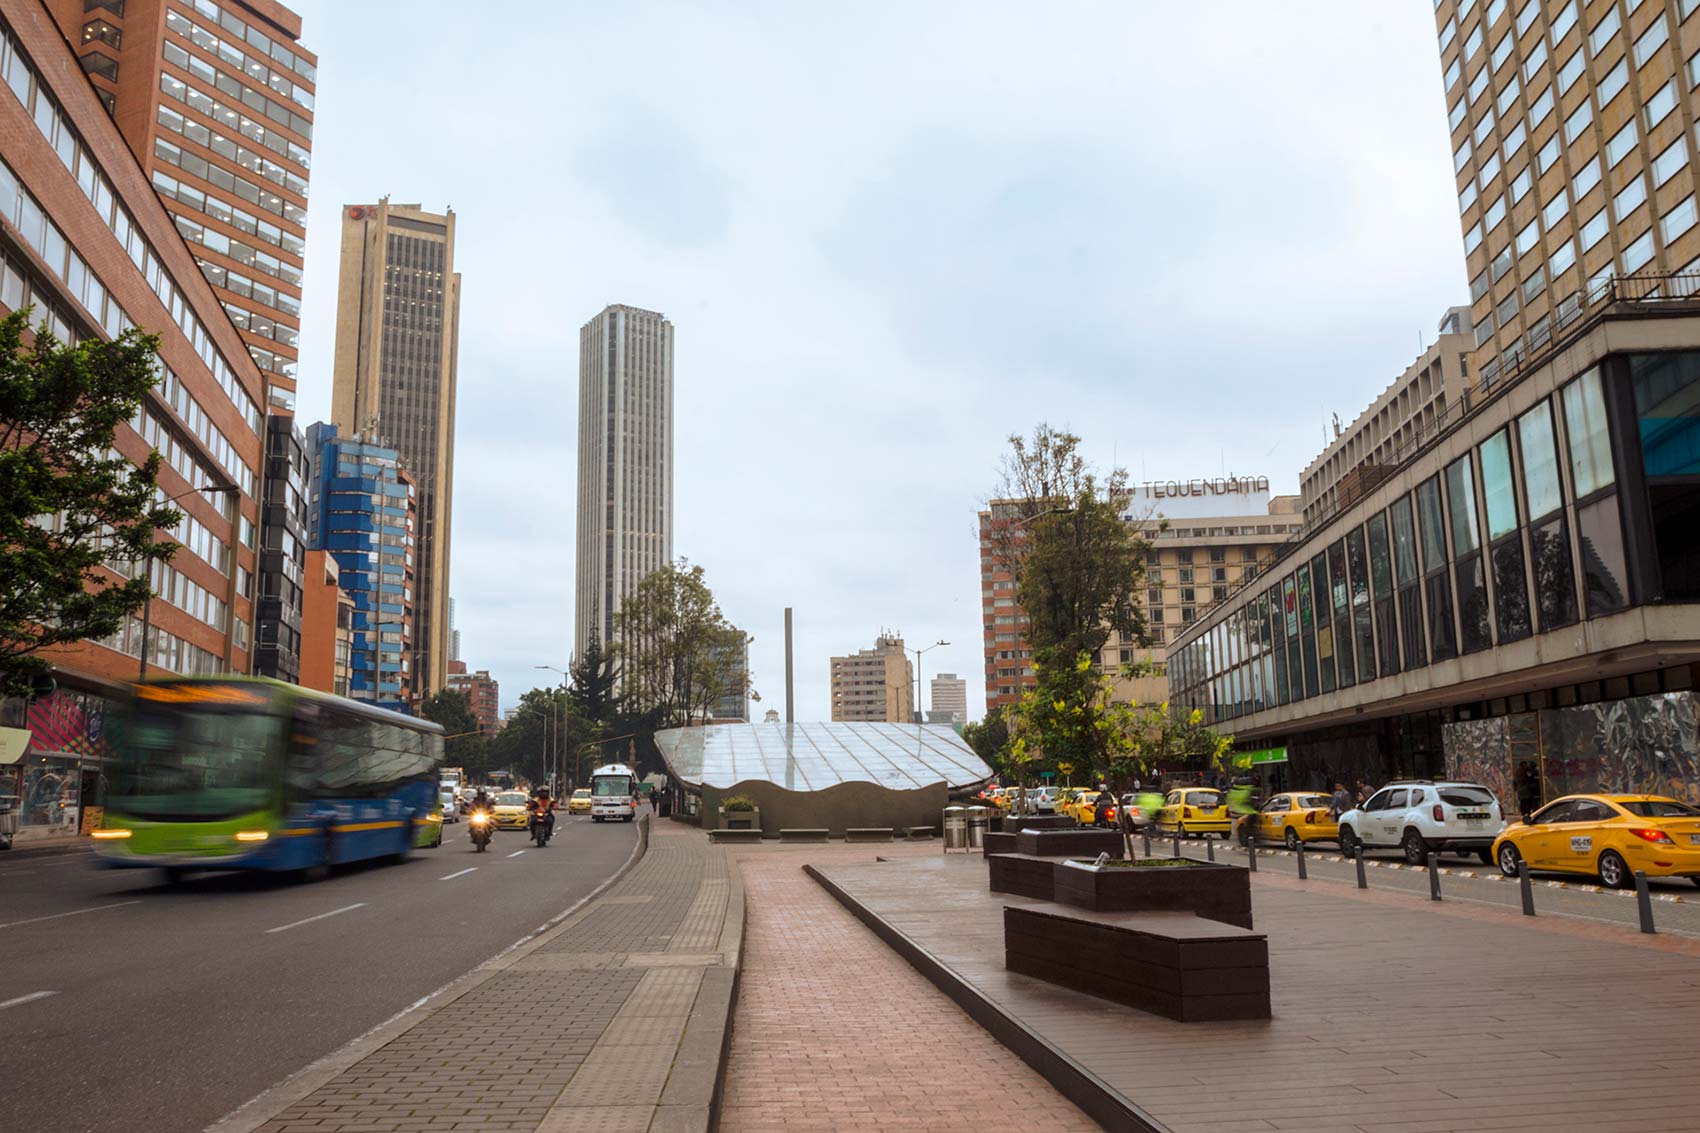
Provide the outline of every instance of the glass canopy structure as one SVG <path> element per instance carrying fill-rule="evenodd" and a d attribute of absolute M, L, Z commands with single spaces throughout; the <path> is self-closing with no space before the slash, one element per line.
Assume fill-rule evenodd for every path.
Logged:
<path fill-rule="evenodd" d="M 867 722 L 789 724 L 770 723 L 733 724 L 666 730 L 655 737 L 673 776 L 692 787 L 729 788 L 741 783 L 764 782 L 796 792 L 821 791 L 843 783 L 869 783 L 893 791 L 908 791 L 941 783 L 954 790 L 984 782 L 994 773 L 950 726 Z"/>

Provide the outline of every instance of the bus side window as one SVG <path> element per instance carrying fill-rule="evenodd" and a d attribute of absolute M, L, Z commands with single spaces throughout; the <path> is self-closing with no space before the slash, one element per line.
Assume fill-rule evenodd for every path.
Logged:
<path fill-rule="evenodd" d="M 317 738 L 306 723 L 299 723 L 291 731 L 286 772 L 286 785 L 291 798 L 311 797 L 316 793 L 319 779 L 319 751 Z"/>

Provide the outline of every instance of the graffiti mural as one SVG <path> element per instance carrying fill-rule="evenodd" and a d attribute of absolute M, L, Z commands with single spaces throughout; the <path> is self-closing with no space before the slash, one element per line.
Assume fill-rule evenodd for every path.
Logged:
<path fill-rule="evenodd" d="M 1446 723 L 1442 728 L 1446 775 L 1449 779 L 1479 783 L 1493 791 L 1504 807 L 1510 806 L 1515 796 L 1512 779 L 1511 736 L 1507 717 Z"/>
<path fill-rule="evenodd" d="M 1666 794 L 1700 806 L 1700 744 L 1697 740 L 1696 706 L 1693 692 L 1674 692 L 1540 712 L 1543 747 L 1543 785 L 1549 798 L 1575 792 Z"/>

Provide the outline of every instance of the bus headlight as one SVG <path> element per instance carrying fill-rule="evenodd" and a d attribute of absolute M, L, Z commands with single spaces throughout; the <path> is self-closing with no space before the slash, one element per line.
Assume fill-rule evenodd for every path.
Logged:
<path fill-rule="evenodd" d="M 242 831 L 235 833 L 234 838 L 238 842 L 252 843 L 266 841 L 269 837 L 269 832 L 261 830 L 257 831 Z"/>
<path fill-rule="evenodd" d="M 99 840 L 118 840 L 127 839 L 132 836 L 132 831 L 128 829 L 99 829 L 92 832 L 92 838 Z"/>

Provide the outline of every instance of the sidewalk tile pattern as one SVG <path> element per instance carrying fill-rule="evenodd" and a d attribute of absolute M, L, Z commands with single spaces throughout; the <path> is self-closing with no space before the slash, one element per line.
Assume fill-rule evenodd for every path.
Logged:
<path fill-rule="evenodd" d="M 868 866 L 821 863 L 821 873 L 1176 1132 L 1343 1129 L 1363 1133 L 1452 1133 L 1475 1130 L 1700 1129 L 1700 1111 L 1680 1088 L 1700 1062 L 1700 946 L 1690 939 L 1641 936 L 1632 930 L 1553 917 L 1533 919 L 1476 904 L 1452 903 L 1261 872 L 1253 879 L 1255 926 L 1269 938 L 1274 1018 L 1268 1022 L 1181 1024 L 1008 972 L 1003 967 L 1002 908 L 1028 899 L 989 893 L 979 860 L 934 858 Z"/>
<path fill-rule="evenodd" d="M 1008 1128 L 1035 1131 L 1096 1129 L 1095 1124 L 884 945 L 802 872 L 802 863 L 832 860 L 870 862 L 874 853 L 865 847 L 735 850 L 749 906 L 745 954 L 720 1128 L 727 1130 L 894 1130 Z M 923 849 L 881 847 L 884 856 L 929 852 Z"/>
<path fill-rule="evenodd" d="M 660 967 L 628 963 L 635 954 L 670 954 L 677 940 L 691 953 L 714 948 L 723 926 L 728 887 L 724 852 L 709 846 L 699 833 L 658 824 L 645 857 L 612 890 L 574 917 L 557 935 L 430 1015 L 261 1126 L 262 1133 L 427 1133 L 434 1130 L 516 1133 L 649 1129 L 704 974 L 702 967 Z"/>

